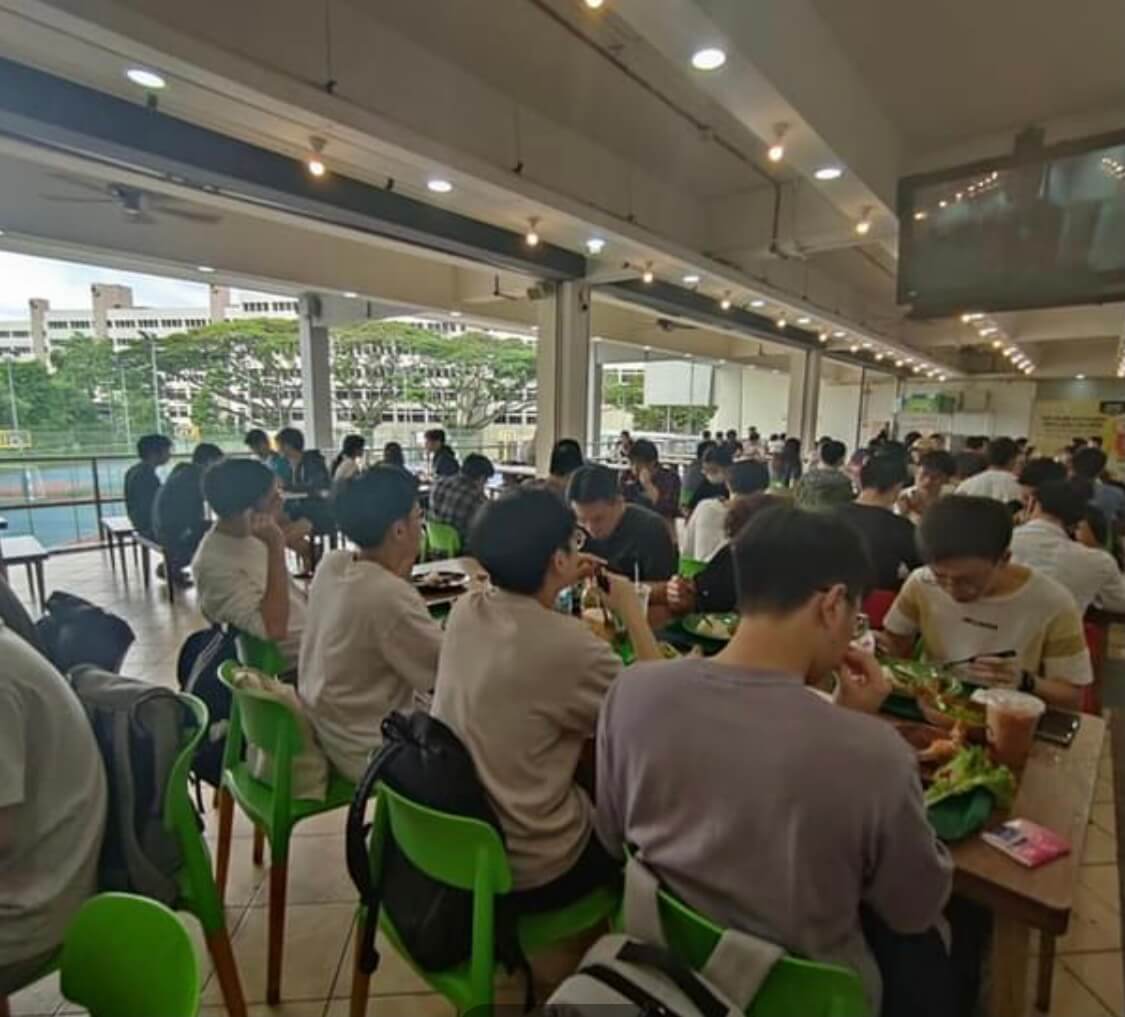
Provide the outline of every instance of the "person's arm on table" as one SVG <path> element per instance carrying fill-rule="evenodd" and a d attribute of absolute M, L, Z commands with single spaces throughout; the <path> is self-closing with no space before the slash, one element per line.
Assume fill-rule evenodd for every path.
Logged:
<path fill-rule="evenodd" d="M 638 661 L 650 661 L 663 659 L 659 647 L 631 580 L 609 572 L 604 574 L 610 588 L 605 595 L 606 603 L 622 621 L 625 626 Z"/>
<path fill-rule="evenodd" d="M 914 572 L 899 593 L 884 619 L 884 626 L 882 632 L 876 634 L 878 645 L 883 652 L 893 657 L 906 658 L 912 656 L 915 644 L 920 632 L 920 612 L 917 601 L 920 583 L 918 572 Z"/>
<path fill-rule="evenodd" d="M 833 698 L 838 705 L 863 713 L 874 714 L 878 713 L 887 697 L 892 692 L 892 687 L 881 666 L 874 656 L 852 648 L 847 651 L 837 674 L 837 683 Z"/>
<path fill-rule="evenodd" d="M 288 633 L 289 607 L 289 579 L 285 556 L 285 536 L 270 515 L 256 514 L 251 523 L 253 535 L 265 544 L 268 555 L 268 565 L 266 589 L 261 599 L 259 607 L 266 637 L 274 641 L 285 639 Z"/>

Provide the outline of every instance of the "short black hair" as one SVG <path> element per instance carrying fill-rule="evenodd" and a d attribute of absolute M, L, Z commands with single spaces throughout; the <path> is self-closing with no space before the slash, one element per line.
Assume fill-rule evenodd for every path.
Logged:
<path fill-rule="evenodd" d="M 203 478 L 203 488 L 206 499 L 217 516 L 221 519 L 232 517 L 252 508 L 268 494 L 275 481 L 274 473 L 260 462 L 252 459 L 224 459 L 206 471 Z"/>
<path fill-rule="evenodd" d="M 364 451 L 366 442 L 363 435 L 353 433 L 346 435 L 342 442 L 341 451 L 342 456 L 353 457 L 360 455 Z"/>
<path fill-rule="evenodd" d="M 717 443 L 710 438 L 706 438 L 697 444 L 696 451 L 696 459 L 702 461 L 709 449 L 718 447 Z"/>
<path fill-rule="evenodd" d="M 210 443 L 199 443 L 193 451 L 192 456 L 192 463 L 198 466 L 206 467 L 224 458 L 224 454 L 221 448 L 214 444 Z"/>
<path fill-rule="evenodd" d="M 919 468 L 944 475 L 948 479 L 956 475 L 957 468 L 955 458 L 950 452 L 943 450 L 932 450 L 922 455 L 919 460 Z"/>
<path fill-rule="evenodd" d="M 839 466 L 844 460 L 847 453 L 847 449 L 844 443 L 834 439 L 828 439 L 821 443 L 820 454 L 820 460 L 829 466 Z"/>
<path fill-rule="evenodd" d="M 983 458 L 975 452 L 962 452 L 955 457 L 956 471 L 955 476 L 963 479 L 967 479 L 984 471 L 986 467 Z"/>
<path fill-rule="evenodd" d="M 259 428 L 254 428 L 247 431 L 244 437 L 244 444 L 248 447 L 252 449 L 264 443 L 268 446 L 271 443 L 269 437 L 265 431 Z"/>
<path fill-rule="evenodd" d="M 709 465 L 724 469 L 729 469 L 734 461 L 733 450 L 728 446 L 719 446 L 713 445 L 702 455 L 702 462 L 704 466 Z"/>
<path fill-rule="evenodd" d="M 921 432 L 914 430 L 907 433 L 904 437 L 904 443 L 908 446 L 912 445 L 922 437 Z"/>
<path fill-rule="evenodd" d="M 433 428 L 424 432 L 424 439 L 427 441 L 439 442 L 443 445 L 446 445 L 447 438 L 445 430 L 441 428 Z"/>
<path fill-rule="evenodd" d="M 743 496 L 767 490 L 770 483 L 770 473 L 769 466 L 764 462 L 756 460 L 745 460 L 736 462 L 731 466 L 727 479 L 727 485 L 732 494 Z"/>
<path fill-rule="evenodd" d="M 378 465 L 354 476 L 347 481 L 337 495 L 334 504 L 337 523 L 347 538 L 364 550 L 380 546 L 394 522 L 408 517 L 417 501 L 417 480 L 407 472 L 394 466 Z"/>
<path fill-rule="evenodd" d="M 573 511 L 549 490 L 531 487 L 520 487 L 483 506 L 476 515 L 470 530 L 468 547 L 499 589 L 532 596 L 541 589 L 554 553 L 568 547 L 578 525 Z"/>
<path fill-rule="evenodd" d="M 604 465 L 596 464 L 588 464 L 576 471 L 571 477 L 567 491 L 567 501 L 583 505 L 601 501 L 613 501 L 620 497 L 619 479 L 617 473 Z"/>
<path fill-rule="evenodd" d="M 659 454 L 657 448 L 653 442 L 647 439 L 638 439 L 632 445 L 628 455 L 630 462 L 637 462 L 645 464 L 656 464 L 659 460 Z"/>
<path fill-rule="evenodd" d="M 918 544 L 923 557 L 929 564 L 957 558 L 976 558 L 999 562 L 1010 546 L 1013 528 L 1011 514 L 1006 504 L 992 498 L 957 495 L 950 495 L 937 501 L 924 515 L 918 530 Z"/>
<path fill-rule="evenodd" d="M 798 609 L 819 591 L 840 583 L 846 587 L 850 600 L 858 600 L 870 586 L 873 578 L 872 565 L 862 537 L 854 527 L 835 513 L 809 511 L 777 499 L 778 504 L 757 512 L 735 537 L 731 544 L 739 606 L 743 613 L 788 613 Z"/>
<path fill-rule="evenodd" d="M 1089 489 L 1065 480 L 1053 480 L 1036 488 L 1035 498 L 1043 512 L 1060 520 L 1065 528 L 1069 530 L 1076 526 L 1085 516 L 1085 512 L 1089 499 Z"/>
<path fill-rule="evenodd" d="M 976 435 L 967 437 L 964 443 L 964 449 L 972 451 L 982 451 L 987 448 L 989 441 L 987 436 Z"/>
<path fill-rule="evenodd" d="M 1043 485 L 1065 480 L 1067 472 L 1064 466 L 1049 457 L 1036 457 L 1027 462 L 1018 478 L 1021 485 L 1037 490 Z"/>
<path fill-rule="evenodd" d="M 1007 437 L 999 437 L 990 442 L 988 446 L 987 457 L 990 467 L 1002 468 L 1010 466 L 1019 456 L 1019 449 L 1014 440 Z"/>
<path fill-rule="evenodd" d="M 140 437 L 136 444 L 137 457 L 143 460 L 162 453 L 172 447 L 172 441 L 166 436 L 159 434 L 147 434 Z"/>
<path fill-rule="evenodd" d="M 479 480 L 486 480 L 494 476 L 495 470 L 490 459 L 483 455 L 476 453 L 471 453 L 465 457 L 461 467 L 460 473 L 467 478 Z"/>
<path fill-rule="evenodd" d="M 276 435 L 276 443 L 278 447 L 287 446 L 299 452 L 304 450 L 305 444 L 304 434 L 298 429 L 290 427 L 286 427 L 278 431 Z"/>
<path fill-rule="evenodd" d="M 405 467 L 405 459 L 402 447 L 398 442 L 391 441 L 385 444 L 383 450 L 383 462 L 387 464 L 403 468 Z"/>
<path fill-rule="evenodd" d="M 860 476 L 861 488 L 868 490 L 875 490 L 881 493 L 885 493 L 900 485 L 904 485 L 910 481 L 905 459 L 901 455 L 893 453 L 889 454 L 880 452 L 869 456 L 861 469 Z"/>
<path fill-rule="evenodd" d="M 549 468 L 549 473 L 556 477 L 569 477 L 574 471 L 583 466 L 585 462 L 581 447 L 576 440 L 564 438 L 555 443 L 551 453 Z"/>
<path fill-rule="evenodd" d="M 1097 480 L 1107 467 L 1107 455 L 1102 449 L 1092 446 L 1085 446 L 1074 452 L 1072 459 L 1072 465 L 1075 473 L 1088 479 Z"/>

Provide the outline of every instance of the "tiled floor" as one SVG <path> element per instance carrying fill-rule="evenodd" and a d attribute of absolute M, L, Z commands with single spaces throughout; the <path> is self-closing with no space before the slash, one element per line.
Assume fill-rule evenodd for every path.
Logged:
<path fill-rule="evenodd" d="M 352 923 L 355 895 L 345 868 L 341 810 L 298 825 L 291 851 L 282 1005 L 271 1009 L 264 1004 L 268 867 L 253 867 L 249 824 L 237 817 L 226 912 L 251 1017 L 345 1017 L 350 986 Z M 1122 924 L 1119 900 L 1113 774 L 1107 750 L 1099 780 L 1096 806 L 1084 856 L 1077 907 L 1069 934 L 1058 943 L 1052 1013 L 1056 1017 L 1125 1017 L 1122 971 Z M 158 582 L 146 594 L 130 559 L 128 581 L 112 573 L 103 554 L 88 553 L 54 558 L 47 564 L 48 588 L 75 592 L 126 618 L 138 636 L 126 662 L 125 674 L 175 686 L 176 652 L 186 636 L 204 625 L 190 590 L 170 607 Z M 447 1017 L 452 1009 L 424 985 L 384 943 L 382 964 L 372 983 L 372 996 L 381 997 L 370 1009 L 386 1017 Z M 54 976 L 12 997 L 13 1017 L 76 1013 L 61 997 Z M 195 919 L 184 917 L 199 951 L 200 969 L 204 979 L 203 1017 L 216 1017 L 225 1013 Z M 15 591 L 26 597 L 23 575 L 16 570 L 11 577 Z M 213 842 L 217 819 L 212 811 L 206 818 L 206 836 Z M 516 990 L 506 985 L 505 998 Z"/>

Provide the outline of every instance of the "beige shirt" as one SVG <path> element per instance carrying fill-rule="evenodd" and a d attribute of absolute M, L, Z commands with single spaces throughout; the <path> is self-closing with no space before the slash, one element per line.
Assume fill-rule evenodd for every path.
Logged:
<path fill-rule="evenodd" d="M 311 587 L 300 657 L 298 690 L 325 754 L 345 777 L 356 782 L 362 777 L 370 751 L 382 744 L 381 725 L 384 718 L 394 710 L 411 710 L 414 691 L 429 692 L 434 686 L 442 634 L 421 597 L 411 584 L 376 563 L 357 561 L 351 551 L 339 550 L 328 553 L 320 563 Z"/>
<path fill-rule="evenodd" d="M 1125 612 L 1125 578 L 1112 555 L 1106 550 L 1088 547 L 1070 538 L 1062 526 L 1044 519 L 1036 519 L 1019 527 L 1014 531 L 1011 547 L 1013 561 L 1028 566 L 1051 576 L 1070 591 L 1083 615 L 1093 602 L 1108 611 Z"/>
<path fill-rule="evenodd" d="M 569 871 L 585 848 L 593 829 L 592 802 L 573 781 L 583 744 L 594 736 L 600 705 L 621 664 L 608 645 L 595 637 L 582 621 L 547 609 L 531 597 L 490 589 L 469 592 L 458 601 L 450 616 L 444 638 L 432 714 L 452 728 L 469 751 L 505 834 L 515 889 L 540 887 Z"/>

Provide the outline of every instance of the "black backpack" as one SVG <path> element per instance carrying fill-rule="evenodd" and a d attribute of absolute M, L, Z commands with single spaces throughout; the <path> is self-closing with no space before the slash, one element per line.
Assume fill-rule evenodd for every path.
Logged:
<path fill-rule="evenodd" d="M 81 665 L 68 672 L 68 679 L 90 721 L 106 771 L 108 791 L 107 821 L 99 861 L 98 880 L 99 890 L 130 892 L 174 906 L 180 893 L 177 876 L 184 862 L 176 832 L 164 829 L 163 817 L 166 791 L 173 764 L 196 724 L 192 713 L 171 689 L 123 677 L 89 665 Z"/>
<path fill-rule="evenodd" d="M 177 663 L 177 677 L 180 688 L 203 701 L 208 708 L 210 720 L 209 730 L 201 741 L 193 760 L 191 772 L 196 781 L 197 799 L 199 795 L 199 782 L 203 781 L 218 789 L 221 782 L 224 750 L 232 703 L 231 691 L 219 680 L 218 673 L 221 663 L 237 658 L 235 633 L 215 624 L 211 628 L 196 632 L 189 636 L 181 648 Z"/>
<path fill-rule="evenodd" d="M 120 617 L 105 611 L 81 597 L 56 590 L 46 601 L 43 615 L 36 623 L 37 632 L 48 657 L 60 672 L 65 674 L 77 665 L 89 664 L 113 673 L 118 673 L 135 638 L 132 628 Z"/>
<path fill-rule="evenodd" d="M 360 932 L 360 967 L 369 976 L 378 968 L 379 956 L 374 944 L 380 906 L 385 908 L 411 957 L 426 970 L 442 970 L 467 961 L 471 952 L 472 926 L 472 894 L 437 882 L 415 867 L 388 836 L 383 853 L 381 879 L 374 886 L 371 876 L 365 809 L 377 783 L 382 782 L 417 803 L 441 811 L 481 820 L 496 829 L 503 841 L 502 830 L 478 778 L 471 756 L 448 726 L 422 711 L 406 714 L 395 711 L 382 722 L 383 745 L 372 758 L 356 790 L 347 818 L 346 845 L 348 870 L 367 910 L 365 923 Z M 520 968 L 527 979 L 527 1007 L 533 1004 L 531 972 L 519 946 L 515 914 L 504 897 L 497 896 L 495 920 L 496 956 L 509 970 Z"/>

